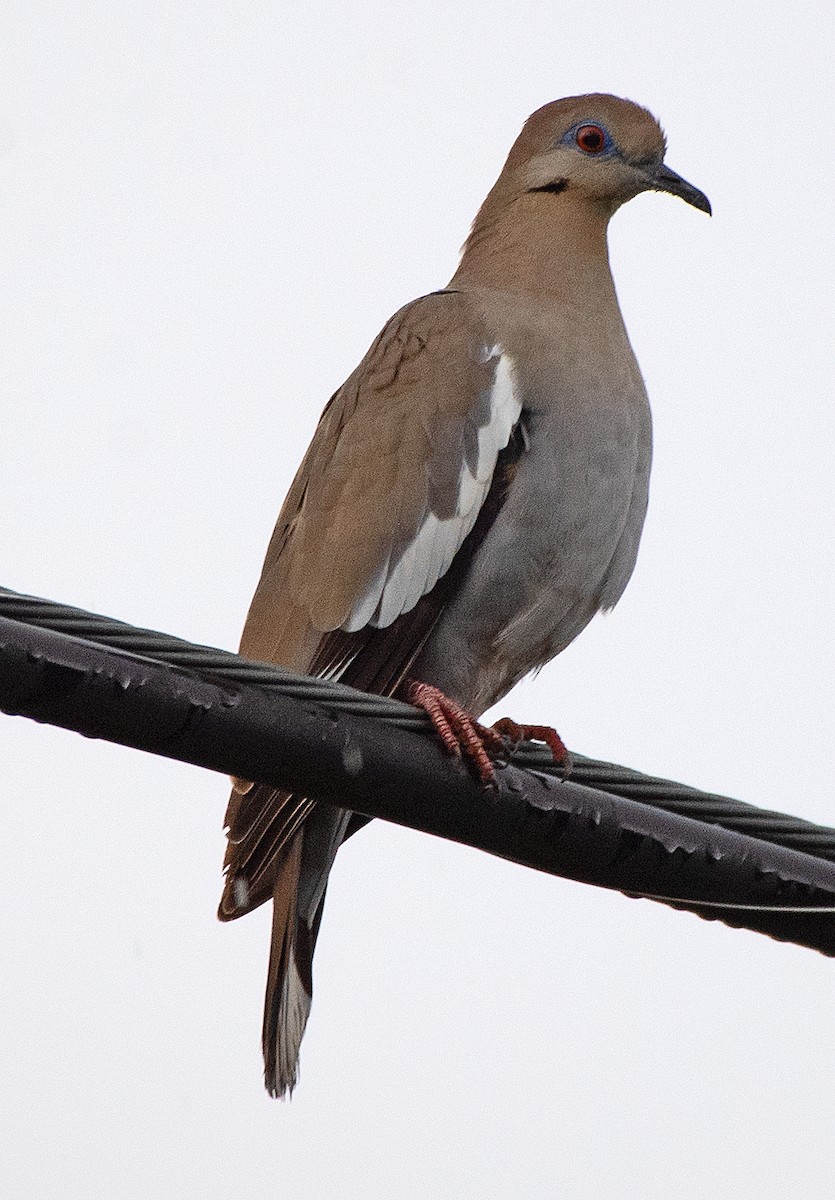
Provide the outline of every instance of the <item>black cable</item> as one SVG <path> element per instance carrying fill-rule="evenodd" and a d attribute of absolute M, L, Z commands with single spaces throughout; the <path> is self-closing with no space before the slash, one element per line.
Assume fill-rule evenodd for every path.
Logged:
<path fill-rule="evenodd" d="M 370 718 L 346 715 L 257 684 L 238 683 L 0 616 L 0 711 L 59 726 L 83 734 L 306 795 L 368 817 L 378 817 L 478 849 L 551 874 L 661 902 L 737 928 L 745 928 L 835 956 L 835 863 L 580 784 L 498 763 L 494 785 L 484 788 L 464 765 L 448 757 L 435 739 Z"/>
<path fill-rule="evenodd" d="M 39 628 L 48 629 L 220 679 L 273 689 L 288 698 L 315 703 L 335 713 L 373 717 L 397 728 L 431 732 L 431 723 L 424 712 L 397 700 L 357 691 L 335 682 L 305 676 L 268 664 L 247 660 L 230 652 L 196 644 L 156 631 L 144 629 L 80 609 L 0 588 L 0 616 Z M 622 766 L 572 753 L 571 781 L 590 787 L 821 858 L 835 862 L 835 829 L 824 827 L 778 811 L 765 810 L 722 795 L 706 793 L 676 782 L 646 775 Z M 507 755 L 512 765 L 549 775 L 561 775 L 546 747 L 528 741 Z"/>

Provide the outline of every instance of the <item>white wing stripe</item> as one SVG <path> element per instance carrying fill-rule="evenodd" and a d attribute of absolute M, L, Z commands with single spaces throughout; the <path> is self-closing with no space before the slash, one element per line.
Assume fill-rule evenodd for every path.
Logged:
<path fill-rule="evenodd" d="M 374 576 L 365 594 L 354 608 L 347 621 L 343 623 L 342 628 L 348 632 L 356 632 L 368 624 L 374 612 L 388 575 L 389 559 L 386 559 Z"/>
<path fill-rule="evenodd" d="M 424 594 L 428 593 L 449 568 L 456 553 L 474 525 L 491 483 L 498 455 L 507 444 L 521 413 L 521 404 L 515 387 L 513 361 L 497 346 L 484 350 L 484 361 L 498 357 L 490 398 L 489 419 L 477 432 L 478 457 L 474 474 L 462 460 L 455 515 L 442 519 L 428 510 L 414 537 L 394 566 L 388 562 L 378 571 L 342 628 L 353 633 L 368 624 L 381 628 L 389 625 L 401 614 L 410 610 Z"/>

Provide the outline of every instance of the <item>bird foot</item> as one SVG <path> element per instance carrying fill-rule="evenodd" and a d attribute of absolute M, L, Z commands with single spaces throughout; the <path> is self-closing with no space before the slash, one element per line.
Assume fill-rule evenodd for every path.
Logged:
<path fill-rule="evenodd" d="M 510 718 L 505 717 L 494 723 L 492 730 L 504 737 L 514 749 L 523 741 L 532 740 L 543 742 L 551 751 L 555 763 L 569 770 L 571 761 L 569 753 L 562 739 L 554 728 L 542 725 L 520 724 Z"/>
<path fill-rule="evenodd" d="M 445 747 L 451 755 L 468 760 L 475 770 L 482 784 L 492 784 L 496 772 L 490 755 L 497 756 L 506 753 L 505 743 L 500 733 L 479 723 L 476 719 L 456 702 L 435 687 L 413 679 L 405 680 L 403 693 L 407 701 L 426 712 Z"/>
<path fill-rule="evenodd" d="M 555 763 L 570 770 L 570 756 L 564 743 L 555 729 L 544 725 L 521 724 L 509 718 L 503 718 L 489 727 L 482 724 L 456 702 L 435 687 L 409 678 L 404 684 L 403 693 L 407 701 L 426 712 L 448 752 L 454 756 L 468 760 L 475 770 L 482 784 L 491 784 L 495 777 L 494 758 L 501 757 L 525 740 L 543 741 L 551 751 Z"/>

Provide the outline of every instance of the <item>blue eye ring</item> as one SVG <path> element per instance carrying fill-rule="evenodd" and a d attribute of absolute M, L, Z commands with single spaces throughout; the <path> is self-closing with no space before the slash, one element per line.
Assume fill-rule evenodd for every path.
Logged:
<path fill-rule="evenodd" d="M 618 153 L 618 149 L 611 135 L 605 127 L 597 121 L 588 119 L 576 123 L 563 136 L 561 143 L 588 156 L 593 157 Z"/>
<path fill-rule="evenodd" d="M 594 156 L 602 153 L 609 148 L 611 140 L 603 127 L 594 123 L 586 123 L 577 127 L 573 133 L 573 140 L 575 144 L 581 151 L 590 156 Z"/>

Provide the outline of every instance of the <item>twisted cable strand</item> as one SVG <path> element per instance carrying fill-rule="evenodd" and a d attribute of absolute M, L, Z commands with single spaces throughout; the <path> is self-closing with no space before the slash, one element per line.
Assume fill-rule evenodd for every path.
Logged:
<path fill-rule="evenodd" d="M 266 663 L 250 661 L 228 651 L 192 643 L 161 632 L 139 628 L 117 620 L 58 603 L 0 588 L 0 616 L 36 627 L 41 627 L 233 683 L 249 683 L 277 690 L 294 699 L 314 703 L 332 711 L 381 720 L 399 728 L 429 733 L 433 726 L 425 713 L 402 701 L 359 691 L 335 682 L 306 676 Z M 703 792 L 674 781 L 645 775 L 625 767 L 575 754 L 572 758 L 571 781 L 728 829 L 835 862 L 835 831 L 784 813 L 762 809 L 721 795 Z M 552 775 L 563 774 L 546 747 L 529 741 L 508 752 L 508 760 L 518 767 Z"/>

